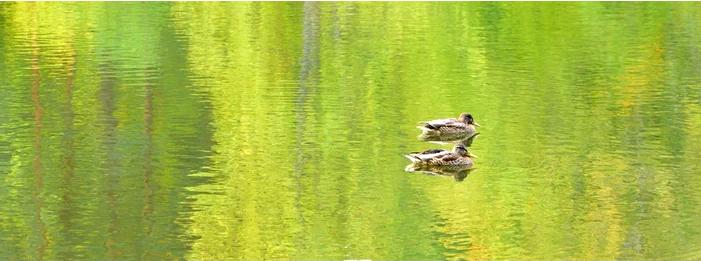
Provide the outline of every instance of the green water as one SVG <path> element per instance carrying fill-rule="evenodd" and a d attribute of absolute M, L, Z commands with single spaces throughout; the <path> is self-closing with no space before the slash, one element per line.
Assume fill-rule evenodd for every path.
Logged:
<path fill-rule="evenodd" d="M 243 260 L 282 259 L 327 260 L 350 259 L 398 260 L 493 259 L 701 259 L 701 3 L 335 3 L 0 3 L 0 260 L 146 259 Z M 417 121 L 458 116 L 462 112 L 471 112 L 482 126 L 471 148 L 476 168 L 464 180 L 404 172 L 406 152 L 451 146 L 417 141 Z"/>

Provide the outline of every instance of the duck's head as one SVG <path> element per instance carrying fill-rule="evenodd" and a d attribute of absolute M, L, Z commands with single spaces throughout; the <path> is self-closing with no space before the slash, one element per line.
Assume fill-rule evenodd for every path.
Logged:
<path fill-rule="evenodd" d="M 481 126 L 475 122 L 473 117 L 471 114 L 467 113 L 461 113 L 458 119 L 460 121 L 466 123 L 464 124 L 469 124 L 477 126 Z"/>
<path fill-rule="evenodd" d="M 476 156 L 470 153 L 465 145 L 461 144 L 454 145 L 453 152 L 459 155 L 464 157 L 465 156 L 472 158 L 476 158 Z"/>
<path fill-rule="evenodd" d="M 457 144 L 459 145 L 455 145 L 453 149 L 453 152 L 462 156 L 467 156 L 469 153 L 466 147 L 462 144 Z"/>

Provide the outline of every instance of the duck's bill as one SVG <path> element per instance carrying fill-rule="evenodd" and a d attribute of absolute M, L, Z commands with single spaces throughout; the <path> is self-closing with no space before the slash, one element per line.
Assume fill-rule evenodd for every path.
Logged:
<path fill-rule="evenodd" d="M 470 153 L 469 152 L 468 157 L 473 158 L 478 158 L 477 155 Z"/>
<path fill-rule="evenodd" d="M 481 125 L 475 122 L 473 122 L 473 126 L 474 125 L 478 127 L 481 127 Z"/>

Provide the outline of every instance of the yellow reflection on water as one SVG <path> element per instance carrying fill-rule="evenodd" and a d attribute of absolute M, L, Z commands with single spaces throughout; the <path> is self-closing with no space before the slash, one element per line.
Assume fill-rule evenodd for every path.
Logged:
<path fill-rule="evenodd" d="M 441 259 L 694 259 L 699 257 L 700 170 L 701 140 L 699 7 L 694 3 L 253 3 L 0 3 L 0 120 L 0 240 L 0 258 L 5 259 Z M 457 116 L 461 112 L 471 112 L 483 126 L 470 151 L 480 156 L 465 180 L 404 172 L 406 152 L 449 146 L 417 141 L 417 121 Z"/>

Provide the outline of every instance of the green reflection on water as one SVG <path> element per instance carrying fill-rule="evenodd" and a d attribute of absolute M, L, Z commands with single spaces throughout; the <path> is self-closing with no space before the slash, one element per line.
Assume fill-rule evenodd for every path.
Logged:
<path fill-rule="evenodd" d="M 580 259 L 701 258 L 700 190 L 701 126 L 701 13 L 698 3 L 1 3 L 0 8 L 0 118 L 0 259 L 391 259 Z M 461 183 L 452 179 L 404 172 L 406 152 L 444 146 L 417 141 L 415 123 L 429 119 L 453 117 L 463 111 L 472 112 L 483 127 L 470 150 L 479 156 L 475 170 Z"/>

